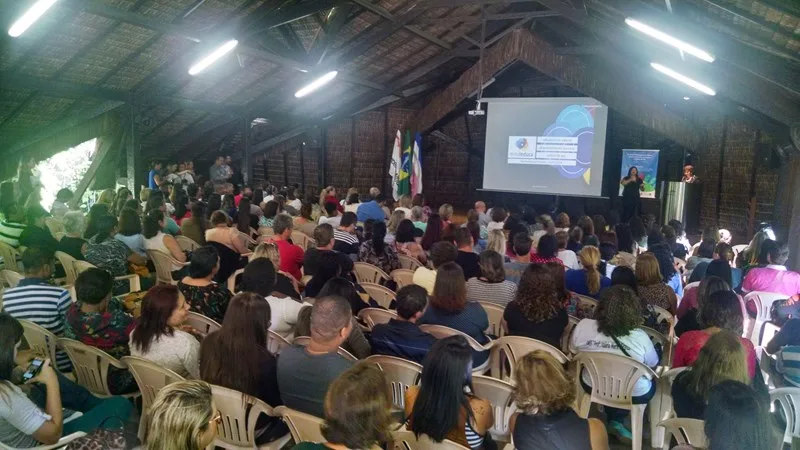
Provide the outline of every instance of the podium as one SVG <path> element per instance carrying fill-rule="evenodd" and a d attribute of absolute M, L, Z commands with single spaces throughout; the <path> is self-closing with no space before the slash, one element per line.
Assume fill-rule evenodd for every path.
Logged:
<path fill-rule="evenodd" d="M 703 185 L 700 183 L 668 182 L 666 187 L 665 198 L 662 214 L 663 222 L 665 223 L 674 219 L 681 221 L 686 231 L 695 233 L 700 231 L 700 213 L 702 198 Z"/>

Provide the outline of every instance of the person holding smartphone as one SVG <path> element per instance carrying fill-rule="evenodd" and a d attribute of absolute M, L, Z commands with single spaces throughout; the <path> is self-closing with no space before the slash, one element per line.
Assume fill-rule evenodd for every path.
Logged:
<path fill-rule="evenodd" d="M 79 431 L 90 432 L 100 427 L 121 427 L 125 425 L 133 409 L 132 404 L 121 396 L 102 399 L 92 396 L 87 390 L 58 374 L 53 368 L 49 359 L 32 359 L 28 353 L 19 351 L 24 329 L 19 322 L 8 314 L 0 314 L 0 442 L 8 446 L 18 448 L 33 447 L 42 444 L 52 445 L 58 442 L 61 437 Z M 64 423 L 63 407 L 84 413 L 80 418 Z M 18 386 L 14 381 L 24 381 L 24 386 Z M 107 420 L 115 417 L 119 420 Z"/>

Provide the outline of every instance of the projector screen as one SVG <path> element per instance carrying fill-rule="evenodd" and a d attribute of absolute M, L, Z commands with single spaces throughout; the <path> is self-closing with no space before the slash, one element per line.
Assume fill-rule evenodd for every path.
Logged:
<path fill-rule="evenodd" d="M 483 187 L 487 190 L 492 190 L 578 196 L 601 196 L 608 107 L 593 98 L 493 98 L 483 100 L 488 103 Z"/>

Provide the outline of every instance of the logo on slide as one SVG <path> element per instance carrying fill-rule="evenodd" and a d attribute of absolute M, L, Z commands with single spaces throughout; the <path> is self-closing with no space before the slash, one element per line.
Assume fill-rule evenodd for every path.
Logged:
<path fill-rule="evenodd" d="M 515 143 L 516 146 L 518 150 L 523 151 L 528 150 L 529 148 L 529 143 L 527 139 L 525 138 L 519 138 Z"/>
<path fill-rule="evenodd" d="M 594 119 L 593 115 L 594 109 L 591 105 L 571 105 L 564 108 L 557 117 L 554 123 L 547 128 L 543 135 L 549 137 L 565 137 L 577 138 L 577 151 L 573 164 L 553 164 L 552 167 L 557 168 L 562 177 L 572 179 L 583 178 L 586 185 L 590 184 L 591 176 L 590 168 L 592 157 L 592 147 L 594 136 Z"/>

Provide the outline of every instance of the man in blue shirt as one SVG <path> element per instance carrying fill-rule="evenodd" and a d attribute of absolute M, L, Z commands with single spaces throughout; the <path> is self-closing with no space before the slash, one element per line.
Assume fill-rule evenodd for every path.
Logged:
<path fill-rule="evenodd" d="M 357 218 L 359 223 L 365 223 L 368 219 L 372 219 L 376 221 L 386 221 L 386 215 L 378 202 L 371 196 L 367 195 L 364 202 L 360 204 L 357 210 Z"/>
<path fill-rule="evenodd" d="M 157 190 L 162 182 L 160 172 L 162 168 L 162 163 L 158 161 L 151 162 L 151 169 L 148 175 L 148 185 L 149 189 L 153 190 Z"/>
<path fill-rule="evenodd" d="M 532 241 L 527 232 L 521 231 L 514 235 L 512 239 L 512 250 L 515 257 L 512 261 L 505 263 L 504 268 L 506 274 L 505 279 L 518 284 L 523 273 L 530 263 L 531 258 L 530 254 L 532 246 Z"/>
<path fill-rule="evenodd" d="M 431 334 L 421 331 L 416 322 L 422 316 L 427 304 L 427 292 L 423 287 L 411 284 L 401 288 L 397 293 L 396 303 L 398 317 L 384 324 L 379 324 L 374 327 L 371 333 L 372 354 L 392 356 L 410 360 L 422 364 L 425 357 L 436 340 Z"/>

